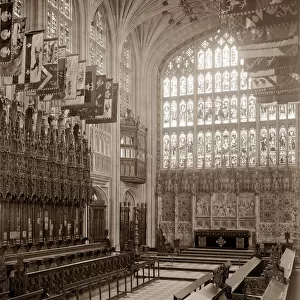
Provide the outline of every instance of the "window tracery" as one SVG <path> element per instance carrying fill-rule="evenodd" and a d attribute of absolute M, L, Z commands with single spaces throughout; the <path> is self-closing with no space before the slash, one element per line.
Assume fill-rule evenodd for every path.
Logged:
<path fill-rule="evenodd" d="M 47 0 L 47 38 L 53 38 L 58 37 L 59 41 L 59 45 L 66 46 L 68 51 L 70 52 L 72 51 L 71 46 L 71 33 L 72 11 L 72 0 Z"/>
<path fill-rule="evenodd" d="M 163 99 L 163 144 L 164 150 L 170 142 L 170 152 L 163 151 L 163 168 L 169 167 L 174 168 L 210 168 L 218 166 L 234 167 L 245 166 L 271 166 L 288 164 L 296 165 L 296 126 L 297 104 L 260 104 L 251 93 L 251 81 L 243 67 L 244 62 L 240 59 L 233 37 L 226 33 L 206 40 L 199 40 L 179 51 L 178 55 L 166 62 L 166 70 L 162 77 Z"/>
<path fill-rule="evenodd" d="M 92 20 L 90 28 L 90 58 L 91 64 L 96 65 L 97 65 L 97 73 L 100 74 L 105 74 L 105 66 L 104 61 L 106 46 L 106 28 L 105 19 L 103 15 L 102 7 L 100 5 L 96 11 Z"/>

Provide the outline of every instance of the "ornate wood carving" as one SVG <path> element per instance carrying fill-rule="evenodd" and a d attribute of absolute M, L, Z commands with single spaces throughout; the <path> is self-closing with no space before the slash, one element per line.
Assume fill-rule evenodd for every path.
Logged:
<path fill-rule="evenodd" d="M 1 97 L 0 102 L 5 114 L 0 112 L 0 161 L 1 165 L 0 178 L 1 231 L 0 246 L 7 245 L 13 246 L 17 245 L 36 244 L 61 240 L 75 240 L 83 237 L 82 226 L 83 213 L 82 209 L 91 198 L 92 192 L 92 185 L 90 177 L 90 151 L 87 139 L 83 135 L 78 125 L 72 130 L 62 117 L 58 120 L 51 116 L 47 118 L 30 106 L 24 114 L 16 101 L 10 101 Z"/>

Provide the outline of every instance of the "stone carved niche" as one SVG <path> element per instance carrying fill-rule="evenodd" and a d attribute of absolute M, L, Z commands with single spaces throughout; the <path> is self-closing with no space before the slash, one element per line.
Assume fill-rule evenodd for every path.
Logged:
<path fill-rule="evenodd" d="M 178 221 L 184 221 L 191 222 L 192 218 L 192 204 L 191 206 L 192 200 L 190 194 L 184 193 L 185 194 L 180 194 L 178 198 Z"/>
<path fill-rule="evenodd" d="M 197 195 L 196 202 L 196 211 L 195 213 L 196 217 L 209 217 L 210 215 L 210 194 L 206 193 L 201 193 Z"/>
<path fill-rule="evenodd" d="M 236 217 L 236 195 L 232 193 L 215 193 L 212 197 L 212 216 L 215 217 Z"/>
<path fill-rule="evenodd" d="M 252 193 L 243 193 L 239 195 L 238 211 L 239 215 L 240 218 L 247 217 L 255 217 L 255 195 Z"/>
<path fill-rule="evenodd" d="M 165 194 L 162 199 L 162 213 L 161 211 L 162 217 L 162 221 L 174 221 L 175 219 L 174 200 L 174 198 L 172 194 L 170 193 L 166 194 Z"/>

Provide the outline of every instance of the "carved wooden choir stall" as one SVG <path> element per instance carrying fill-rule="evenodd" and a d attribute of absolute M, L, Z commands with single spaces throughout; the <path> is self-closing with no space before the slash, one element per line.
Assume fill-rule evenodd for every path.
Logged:
<path fill-rule="evenodd" d="M 88 213 L 93 191 L 90 175 L 90 151 L 88 141 L 77 124 L 72 128 L 61 115 L 57 120 L 54 116 L 45 116 L 30 105 L 24 114 L 18 102 L 1 97 L 0 102 L 0 250 L 0 299 L 19 296 L 23 299 L 41 299 L 41 295 L 61 295 L 54 299 L 62 299 L 75 288 L 78 293 L 78 287 L 94 280 L 99 282 L 100 276 L 132 265 L 134 257 L 132 252 L 110 257 L 110 243 L 107 237 L 107 232 L 94 235 L 90 240 L 91 232 L 86 231 L 85 227 L 93 230 L 93 225 L 86 224 L 88 220 Z M 85 243 L 88 241 L 98 241 L 95 243 Z"/>

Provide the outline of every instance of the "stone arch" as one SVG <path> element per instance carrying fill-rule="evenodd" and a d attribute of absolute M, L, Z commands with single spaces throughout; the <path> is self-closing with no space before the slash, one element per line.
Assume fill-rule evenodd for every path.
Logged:
<path fill-rule="evenodd" d="M 96 197 L 97 198 L 93 201 L 100 203 L 99 204 L 101 203 L 103 205 L 107 205 L 108 203 L 108 199 L 106 194 L 102 188 L 98 186 L 94 186 L 93 188 L 93 192 Z"/>

